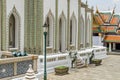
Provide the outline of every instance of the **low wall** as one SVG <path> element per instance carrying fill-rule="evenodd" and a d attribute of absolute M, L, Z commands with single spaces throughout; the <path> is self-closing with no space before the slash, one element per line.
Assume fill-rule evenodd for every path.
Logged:
<path fill-rule="evenodd" d="M 46 61 L 47 66 L 47 70 L 48 74 L 49 72 L 53 72 L 55 67 L 57 66 L 64 65 L 70 67 L 71 67 L 71 59 L 69 55 L 69 53 L 57 53 L 59 54 L 47 55 L 47 63 Z M 106 52 L 107 54 L 106 49 L 106 47 L 98 46 L 94 46 L 93 48 L 81 50 L 77 52 L 78 54 L 78 56 L 82 57 L 83 61 L 87 64 L 91 63 L 90 62 L 90 60 L 89 62 L 91 55 L 93 51 L 95 56 L 93 57 L 97 59 L 102 59 L 107 57 Z M 41 74 L 43 74 L 44 70 L 44 55 L 40 55 L 38 61 L 38 72 Z"/>
<path fill-rule="evenodd" d="M 46 61 L 47 67 L 47 71 L 48 73 L 53 72 L 55 67 L 58 66 L 62 65 L 67 66 L 71 68 L 71 63 L 72 59 L 70 58 L 69 53 L 58 53 L 60 54 L 48 55 L 47 56 L 47 63 Z M 90 55 L 92 52 L 92 51 L 90 48 L 89 50 L 87 49 L 88 50 L 78 51 L 78 56 L 82 57 L 84 61 L 84 63 L 87 59 L 87 63 L 85 64 L 89 64 L 89 59 Z M 38 73 L 39 71 L 42 75 L 44 71 L 44 56 L 42 55 L 40 55 L 38 61 L 39 59 L 38 64 Z"/>
<path fill-rule="evenodd" d="M 9 80 L 10 77 L 11 79 L 11 77 L 20 75 L 25 74 L 29 67 L 29 64 L 32 64 L 34 71 L 37 72 L 37 62 L 38 56 L 33 55 L 29 55 L 29 56 L 15 57 L 10 58 L 6 58 L 0 59 L 0 80 L 2 79 L 5 80 Z M 4 79 L 4 78 L 8 78 L 9 79 Z"/>
<path fill-rule="evenodd" d="M 46 59 L 47 63 L 46 61 L 47 66 L 47 70 L 48 74 L 49 72 L 53 72 L 54 68 L 54 67 L 62 65 L 67 66 L 69 66 L 69 61 L 70 61 L 68 57 L 68 54 L 66 53 L 62 54 L 58 54 L 52 55 L 47 55 L 47 61 Z M 39 56 L 38 67 L 39 65 L 38 70 L 41 74 L 42 73 L 44 72 L 44 56 L 42 55 Z"/>
<path fill-rule="evenodd" d="M 94 54 L 94 58 L 97 59 L 103 59 L 107 57 L 107 52 L 106 47 L 100 46 L 94 46 L 93 48 Z"/>

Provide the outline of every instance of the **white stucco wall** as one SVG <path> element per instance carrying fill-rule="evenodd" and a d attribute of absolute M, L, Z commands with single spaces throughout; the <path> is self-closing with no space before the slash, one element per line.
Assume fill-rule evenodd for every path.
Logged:
<path fill-rule="evenodd" d="M 16 7 L 18 14 L 19 12 L 20 20 L 20 27 L 21 31 L 20 38 L 21 39 L 20 42 L 21 40 L 20 46 L 22 51 L 23 51 L 24 45 L 24 0 L 6 0 L 6 12 L 7 16 L 6 14 L 7 21 L 6 25 L 7 24 L 8 27 L 8 22 L 9 18 L 8 20 L 10 13 L 11 15 L 11 12 L 14 6 L 15 6 L 15 9 Z"/>
<path fill-rule="evenodd" d="M 89 12 L 88 11 L 87 16 L 88 19 L 88 16 L 91 21 L 91 12 Z"/>
<path fill-rule="evenodd" d="M 72 16 L 73 12 L 74 12 L 77 22 L 78 20 L 78 0 L 70 0 L 70 18 Z"/>
<path fill-rule="evenodd" d="M 86 29 L 85 22 L 86 22 L 85 19 L 85 8 L 83 7 L 81 7 L 81 15 L 79 16 L 82 16 L 84 21 L 84 28 L 82 32 L 83 32 L 83 34 L 79 36 L 83 36 L 81 38 L 85 39 L 83 41 L 83 46 L 85 46 L 85 40 L 86 36 L 85 33 L 86 35 L 85 27 Z M 81 24 L 80 23 L 80 25 L 81 25 Z M 83 27 L 83 26 L 82 25 L 82 27 Z"/>
<path fill-rule="evenodd" d="M 72 17 L 74 12 L 74 15 L 76 19 L 76 24 L 75 29 L 76 29 L 74 33 L 75 35 L 76 33 L 76 38 L 75 36 L 76 39 L 75 40 L 76 44 L 75 42 L 76 48 L 77 50 L 78 44 L 78 40 L 77 42 L 78 38 L 78 0 L 70 0 L 70 20 Z"/>
<path fill-rule="evenodd" d="M 67 0 L 58 0 L 58 17 L 59 19 L 62 12 L 62 10 L 65 16 L 66 19 L 67 17 Z"/>
<path fill-rule="evenodd" d="M 51 10 L 52 14 L 54 17 L 55 19 L 55 2 L 56 4 L 55 0 L 43 0 L 43 13 L 44 17 L 43 20 L 44 18 L 43 24 L 45 20 L 49 11 Z"/>
<path fill-rule="evenodd" d="M 87 29 L 87 33 L 88 31 L 87 36 L 87 42 L 90 43 L 91 43 L 91 38 L 92 30 L 91 32 L 92 28 L 91 30 L 92 27 L 91 18 L 92 20 L 91 16 L 91 12 L 87 12 L 87 21 L 90 21 L 89 23 L 87 22 L 87 26 L 88 24 Z"/>
<path fill-rule="evenodd" d="M 83 7 L 81 7 L 81 14 L 83 17 L 85 23 L 85 8 Z"/>

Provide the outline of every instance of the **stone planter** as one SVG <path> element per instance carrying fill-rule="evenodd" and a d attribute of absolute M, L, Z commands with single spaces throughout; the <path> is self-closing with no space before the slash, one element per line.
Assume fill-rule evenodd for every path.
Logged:
<path fill-rule="evenodd" d="M 55 68 L 54 68 L 56 76 L 57 75 L 63 75 L 68 74 L 69 68 L 70 67 L 63 66 L 59 66 Z"/>
<path fill-rule="evenodd" d="M 94 65 L 99 66 L 101 64 L 102 60 L 103 59 L 95 59 L 91 61 L 94 63 L 92 64 L 96 64 Z"/>

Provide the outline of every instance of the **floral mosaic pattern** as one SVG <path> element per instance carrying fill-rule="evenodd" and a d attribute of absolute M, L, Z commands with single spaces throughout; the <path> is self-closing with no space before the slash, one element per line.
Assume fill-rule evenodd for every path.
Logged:
<path fill-rule="evenodd" d="M 8 64 L 1 64 L 0 67 L 0 80 L 1 78 L 10 77 L 14 75 L 14 63 L 10 63 Z"/>
<path fill-rule="evenodd" d="M 18 62 L 17 65 L 18 66 L 17 69 L 17 75 L 24 74 L 26 73 L 29 67 L 29 64 L 32 64 L 33 66 L 33 61 L 31 60 L 26 61 Z"/>

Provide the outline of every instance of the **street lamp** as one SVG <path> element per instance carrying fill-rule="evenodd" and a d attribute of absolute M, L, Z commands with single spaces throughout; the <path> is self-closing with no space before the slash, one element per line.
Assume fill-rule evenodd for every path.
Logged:
<path fill-rule="evenodd" d="M 46 39 L 48 27 L 49 25 L 45 22 L 44 26 L 43 24 L 44 37 L 44 80 L 47 80 L 47 76 L 46 65 Z"/>

